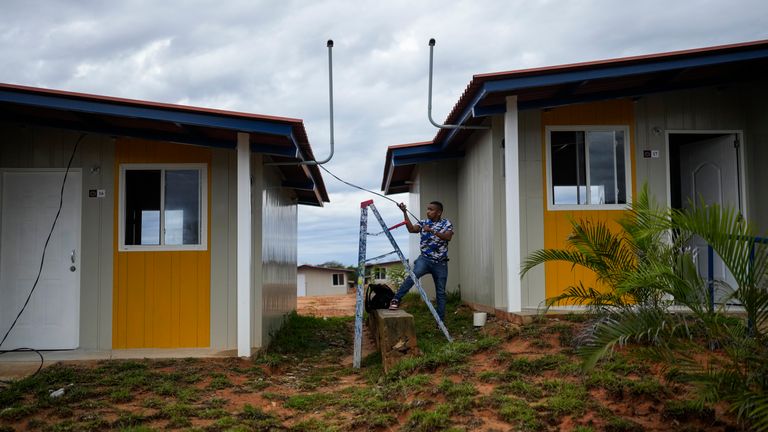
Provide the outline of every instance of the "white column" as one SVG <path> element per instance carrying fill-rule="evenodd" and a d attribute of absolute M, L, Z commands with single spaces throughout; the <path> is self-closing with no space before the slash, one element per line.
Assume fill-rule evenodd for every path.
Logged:
<path fill-rule="evenodd" d="M 251 355 L 251 245 L 251 172 L 249 135 L 245 133 L 238 133 L 237 144 L 237 349 L 239 357 L 247 357 Z"/>
<path fill-rule="evenodd" d="M 521 252 L 520 242 L 521 238 L 520 211 L 520 189 L 518 123 L 517 96 L 507 96 L 506 101 L 506 111 L 504 123 L 505 147 L 505 160 L 506 236 L 506 255 L 508 312 L 520 312 L 522 307 L 522 295 L 520 274 Z"/>

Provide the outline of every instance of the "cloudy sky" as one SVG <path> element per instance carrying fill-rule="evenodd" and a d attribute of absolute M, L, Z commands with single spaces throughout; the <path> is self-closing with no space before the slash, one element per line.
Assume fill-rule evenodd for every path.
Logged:
<path fill-rule="evenodd" d="M 3 0 L 0 6 L 0 82 L 299 118 L 303 118 L 316 156 L 323 159 L 328 153 L 327 38 L 335 41 L 334 53 L 336 157 L 326 166 L 341 177 L 365 187 L 379 190 L 387 145 L 429 140 L 436 132 L 426 119 L 428 56 L 428 38 L 436 37 L 434 117 L 443 120 L 474 74 L 668 51 L 768 38 L 768 4 L 765 0 L 671 1 L 580 0 L 368 1 L 317 0 L 312 2 L 235 0 L 200 1 Z M 332 203 L 322 208 L 301 207 L 299 211 L 299 263 L 317 263 L 334 260 L 352 265 L 356 260 L 360 202 L 370 197 L 347 187 L 325 175 Z M 385 218 L 394 223 L 402 219 L 398 210 L 390 202 L 374 197 Z M 374 239 L 368 256 L 390 249 L 381 239 Z M 397 238 L 407 250 L 405 234 L 401 231 Z"/>

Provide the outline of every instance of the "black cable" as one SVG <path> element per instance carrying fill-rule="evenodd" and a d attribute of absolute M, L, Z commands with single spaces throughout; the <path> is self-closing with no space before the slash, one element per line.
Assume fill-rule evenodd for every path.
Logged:
<path fill-rule="evenodd" d="M 28 295 L 24 304 L 11 325 L 0 342 L 0 347 L 4 343 L 15 326 L 29 303 L 34 292 L 38 284 L 44 266 L 46 251 L 60 215 L 63 205 L 64 190 L 69 172 L 76 152 L 79 145 L 86 135 L 83 133 L 79 137 L 74 146 L 66 168 L 60 192 L 60 200 L 57 212 L 44 245 L 41 258 L 38 274 Z M 31 348 L 18 348 L 11 350 L 0 350 L 0 356 L 9 352 L 36 352 L 40 356 L 41 364 L 32 376 L 36 375 L 42 368 L 44 361 L 42 354 L 38 350 Z"/>
<path fill-rule="evenodd" d="M 330 175 L 339 181 L 347 185 L 372 194 L 379 196 L 388 200 L 399 206 L 399 203 L 392 199 L 386 196 L 376 192 L 356 185 L 346 181 L 340 178 L 334 174 L 322 165 L 317 165 L 322 169 Z M 406 212 L 410 214 L 413 218 L 419 221 L 420 219 L 406 208 Z"/>

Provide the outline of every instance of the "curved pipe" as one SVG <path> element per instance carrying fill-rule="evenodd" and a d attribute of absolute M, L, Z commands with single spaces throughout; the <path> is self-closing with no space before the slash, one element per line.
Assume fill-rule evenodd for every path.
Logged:
<path fill-rule="evenodd" d="M 480 130 L 491 129 L 487 126 L 465 126 L 460 124 L 456 125 L 439 124 L 432 119 L 432 93 L 433 71 L 433 52 L 436 41 L 432 37 L 429 41 L 430 50 L 429 63 L 429 78 L 428 101 L 428 118 L 431 124 L 438 128 L 445 129 L 467 129 Z"/>
<path fill-rule="evenodd" d="M 333 98 L 333 85 L 332 50 L 334 43 L 330 38 L 327 42 L 328 54 L 329 82 L 329 100 L 330 122 L 330 153 L 327 158 L 321 161 L 314 160 L 310 161 L 292 162 L 288 162 L 268 163 L 264 165 L 272 166 L 301 165 L 321 165 L 330 161 L 334 154 L 334 121 Z"/>

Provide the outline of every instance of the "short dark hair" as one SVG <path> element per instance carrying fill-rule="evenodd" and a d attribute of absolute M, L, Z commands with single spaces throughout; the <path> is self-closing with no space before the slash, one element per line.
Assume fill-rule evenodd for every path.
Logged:
<path fill-rule="evenodd" d="M 443 209 L 443 204 L 441 202 L 437 201 L 432 201 L 428 204 L 432 204 L 438 207 L 438 208 L 442 213 Z"/>

